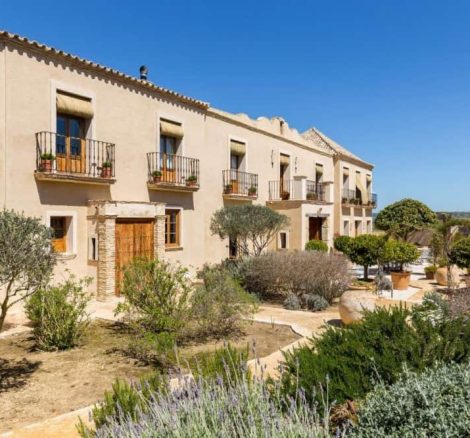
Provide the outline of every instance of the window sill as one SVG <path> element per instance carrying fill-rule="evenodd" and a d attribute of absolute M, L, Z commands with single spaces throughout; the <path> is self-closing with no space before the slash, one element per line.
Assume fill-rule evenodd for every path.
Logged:
<path fill-rule="evenodd" d="M 165 251 L 170 251 L 168 252 L 174 251 L 178 251 L 183 250 L 183 247 L 181 246 L 176 246 L 172 247 L 165 247 Z"/>
<path fill-rule="evenodd" d="M 71 260 L 76 258 L 77 256 L 77 254 L 67 253 L 57 253 L 57 258 L 60 260 Z"/>

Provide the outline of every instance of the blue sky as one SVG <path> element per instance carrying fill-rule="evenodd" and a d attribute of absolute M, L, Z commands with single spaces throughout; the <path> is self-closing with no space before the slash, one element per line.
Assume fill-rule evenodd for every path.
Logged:
<path fill-rule="evenodd" d="M 244 112 L 253 117 L 281 115 L 294 127 L 302 131 L 315 126 L 360 156 L 376 165 L 374 185 L 381 206 L 405 197 L 420 199 L 436 210 L 470 210 L 470 1 L 360 1 L 217 1 L 85 1 L 76 2 L 52 1 L 5 1 L 1 2 L 0 27 L 137 76 L 139 65 L 146 64 L 149 68 L 149 79 L 161 85 L 209 102 L 216 107 L 235 112 Z"/>

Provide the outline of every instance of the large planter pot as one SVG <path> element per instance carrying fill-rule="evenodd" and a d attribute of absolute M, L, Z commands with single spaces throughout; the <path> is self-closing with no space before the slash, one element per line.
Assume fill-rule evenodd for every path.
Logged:
<path fill-rule="evenodd" d="M 425 278 L 429 280 L 433 280 L 435 277 L 435 272 L 431 272 L 427 271 L 426 273 L 425 271 Z"/>
<path fill-rule="evenodd" d="M 354 290 L 349 290 L 342 295 L 339 301 L 339 313 L 343 324 L 348 325 L 360 321 L 363 316 L 364 310 L 368 310 L 372 311 L 376 308 L 377 296 L 371 292 Z"/>
<path fill-rule="evenodd" d="M 409 286 L 411 276 L 411 272 L 391 272 L 391 278 L 394 290 L 407 290 Z"/>
<path fill-rule="evenodd" d="M 435 275 L 435 279 L 439 286 L 448 286 L 447 279 L 447 267 L 440 267 L 442 268 L 438 268 Z M 460 280 L 459 275 L 459 271 L 456 267 L 452 266 L 451 269 L 451 280 L 453 284 L 454 285 L 455 285 L 459 284 Z"/>

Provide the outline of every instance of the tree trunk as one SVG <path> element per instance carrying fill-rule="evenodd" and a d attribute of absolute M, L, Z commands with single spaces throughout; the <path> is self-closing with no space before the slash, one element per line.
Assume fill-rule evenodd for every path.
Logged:
<path fill-rule="evenodd" d="M 364 267 L 364 280 L 368 280 L 368 267 L 366 264 Z"/>
<path fill-rule="evenodd" d="M 5 298 L 2 304 L 0 314 L 0 332 L 1 332 L 6 318 L 8 307 L 8 297 L 5 297 Z"/>

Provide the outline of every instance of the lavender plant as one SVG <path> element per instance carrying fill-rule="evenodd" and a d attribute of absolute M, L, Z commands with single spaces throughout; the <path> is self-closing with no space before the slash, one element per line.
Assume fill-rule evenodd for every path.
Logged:
<path fill-rule="evenodd" d="M 153 395 L 144 411 L 140 410 L 134 420 L 129 417 L 124 420 L 118 416 L 109 421 L 106 426 L 98 429 L 95 434 L 95 438 L 106 438 L 110 437 L 121 438 L 154 437 L 161 436 L 175 438 L 188 438 L 203 437 L 207 438 L 238 437 L 299 437 L 329 437 L 327 420 L 328 412 L 321 415 L 307 404 L 299 392 L 297 401 L 283 399 L 278 391 L 268 391 L 266 384 L 258 380 L 253 382 L 243 376 L 236 384 L 228 385 L 220 380 L 209 380 L 201 379 L 196 382 L 186 382 L 177 390 L 170 393 L 158 392 Z"/>

